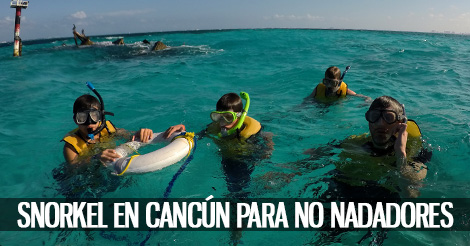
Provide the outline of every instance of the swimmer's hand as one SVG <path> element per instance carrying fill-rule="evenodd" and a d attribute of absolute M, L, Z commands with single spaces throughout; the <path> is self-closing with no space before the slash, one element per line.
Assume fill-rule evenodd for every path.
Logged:
<path fill-rule="evenodd" d="M 185 126 L 183 124 L 179 124 L 179 125 L 172 126 L 170 127 L 163 133 L 163 137 L 167 139 L 168 138 L 175 132 L 181 132 L 186 131 Z"/>
<path fill-rule="evenodd" d="M 117 159 L 123 157 L 117 153 L 114 149 L 106 149 L 97 156 L 100 161 L 104 163 L 109 162 L 113 162 Z"/>
<path fill-rule="evenodd" d="M 141 129 L 135 133 L 133 137 L 132 136 L 132 140 L 133 142 L 136 138 L 140 140 L 141 142 L 146 143 L 148 142 L 153 135 L 153 131 L 151 129 L 143 128 Z"/>
<path fill-rule="evenodd" d="M 397 159 L 398 158 L 406 158 L 406 145 L 407 141 L 408 133 L 406 130 L 407 128 L 407 124 L 405 123 L 399 123 L 397 127 L 397 138 L 394 146 Z"/>

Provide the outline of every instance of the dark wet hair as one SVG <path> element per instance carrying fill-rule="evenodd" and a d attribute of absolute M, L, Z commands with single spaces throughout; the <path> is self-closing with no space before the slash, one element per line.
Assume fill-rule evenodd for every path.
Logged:
<path fill-rule="evenodd" d="M 339 68 L 335 66 L 331 66 L 333 67 L 329 67 L 325 72 L 325 78 L 330 79 L 335 79 L 340 80 L 341 78 L 341 72 Z"/>
<path fill-rule="evenodd" d="M 95 107 L 99 110 L 101 110 L 101 105 L 98 99 L 93 96 L 88 94 L 84 94 L 76 99 L 73 106 L 73 112 L 74 114 L 80 111 L 87 110 L 93 107 Z"/>
<path fill-rule="evenodd" d="M 381 109 L 392 108 L 392 110 L 396 112 L 398 115 L 402 115 L 403 113 L 403 108 L 401 104 L 395 99 L 393 97 L 387 96 L 383 96 L 376 98 L 372 103 L 369 109 L 369 110 L 376 109 Z"/>
<path fill-rule="evenodd" d="M 235 93 L 227 93 L 220 98 L 217 103 L 216 108 L 217 111 L 226 111 L 233 110 L 233 112 L 242 112 L 243 108 L 243 104 L 241 99 L 239 95 Z"/>

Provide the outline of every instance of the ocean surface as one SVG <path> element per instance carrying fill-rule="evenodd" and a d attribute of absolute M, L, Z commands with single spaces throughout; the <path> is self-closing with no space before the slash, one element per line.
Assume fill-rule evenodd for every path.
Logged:
<path fill-rule="evenodd" d="M 348 137 L 368 132 L 368 124 L 364 116 L 370 104 L 359 97 L 350 97 L 330 105 L 302 102 L 322 79 L 328 66 L 351 67 L 344 80 L 353 91 L 374 98 L 384 95 L 392 96 L 406 105 L 407 116 L 419 123 L 427 149 L 434 152 L 420 193 L 423 198 L 470 198 L 470 177 L 469 173 L 470 147 L 469 127 L 470 117 L 470 40 L 469 36 L 422 33 L 371 31 L 285 29 L 260 29 L 153 33 L 91 37 L 96 45 L 88 47 L 76 47 L 73 38 L 24 41 L 21 57 L 12 57 L 13 47 L 9 44 L 0 44 L 0 161 L 2 168 L 0 175 L 0 198 L 62 198 L 68 196 L 108 198 L 161 198 L 168 184 L 181 162 L 157 172 L 131 176 L 117 177 L 110 175 L 108 170 L 86 170 L 73 176 L 66 176 L 61 138 L 75 127 L 72 117 L 72 104 L 78 96 L 90 92 L 84 83 L 90 80 L 103 97 L 107 109 L 116 115 L 107 117 L 118 127 L 131 131 L 149 127 L 156 132 L 165 131 L 169 126 L 183 123 L 188 131 L 199 132 L 210 122 L 209 115 L 222 95 L 229 92 L 248 92 L 251 99 L 249 115 L 262 123 L 264 131 L 273 133 L 274 150 L 271 156 L 255 164 L 250 185 L 246 188 L 250 198 L 314 198 L 319 187 L 328 187 L 320 180 L 335 167 L 327 157 L 301 162 L 308 157 L 303 151 L 312 148 L 319 148 Z M 193 160 L 175 182 L 170 198 L 204 198 L 211 195 L 217 198 L 229 197 L 218 147 L 208 137 L 200 140 Z M 98 232 L 0 232 L 0 245 L 131 245 L 140 243 L 147 232 L 120 232 L 112 237 Z M 250 231 L 241 233 L 240 245 L 353 245 L 361 239 L 365 231 L 345 233 L 336 237 L 320 239 L 318 232 L 271 232 Z M 382 245 L 470 245 L 470 232 L 389 231 Z M 196 231 L 190 232 L 176 231 L 155 233 L 146 245 L 233 245 L 229 232 Z M 154 52 L 141 42 L 145 39 L 153 42 L 162 41 L 170 48 Z M 125 46 L 116 46 L 111 43 L 118 38 L 124 38 Z M 371 238 L 365 245 L 381 245 Z"/>

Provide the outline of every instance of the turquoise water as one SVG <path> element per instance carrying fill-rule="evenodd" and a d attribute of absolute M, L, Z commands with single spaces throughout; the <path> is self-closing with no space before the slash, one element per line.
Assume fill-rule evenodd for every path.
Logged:
<path fill-rule="evenodd" d="M 159 172 L 120 178 L 101 173 L 102 182 L 90 186 L 89 170 L 73 178 L 57 181 L 53 175 L 63 167 L 61 137 L 75 127 L 72 118 L 72 107 L 74 99 L 89 91 L 84 82 L 91 81 L 103 97 L 108 111 L 114 112 L 116 116 L 110 118 L 117 127 L 133 131 L 145 126 L 159 132 L 171 125 L 184 123 L 188 131 L 198 132 L 205 127 L 219 97 L 228 92 L 247 91 L 251 97 L 250 115 L 262 123 L 265 131 L 272 132 L 275 149 L 271 157 L 256 165 L 249 190 L 252 197 L 301 198 L 314 197 L 312 185 L 333 167 L 325 158 L 317 161 L 325 167 L 312 170 L 302 169 L 303 173 L 287 180 L 266 175 L 273 173 L 290 175 L 293 171 L 287 164 L 306 158 L 305 150 L 369 131 L 364 115 L 369 105 L 361 99 L 352 97 L 328 107 L 315 104 L 301 106 L 302 101 L 322 79 L 326 68 L 333 65 L 343 68 L 348 65 L 352 67 L 345 78 L 351 90 L 374 98 L 388 94 L 406 105 L 407 115 L 418 122 L 433 155 L 421 196 L 436 198 L 470 198 L 470 175 L 466 175 L 468 160 L 470 156 L 469 117 L 470 76 L 467 66 L 470 62 L 470 39 L 466 36 L 393 32 L 326 30 L 300 30 L 272 29 L 156 33 L 92 37 L 97 46 L 76 48 L 72 38 L 61 40 L 40 40 L 24 43 L 22 58 L 12 58 L 12 46 L 0 46 L 0 105 L 0 162 L 2 166 L 0 189 L 2 198 L 46 198 L 63 197 L 67 185 L 81 186 L 88 197 L 123 198 L 160 198 L 179 165 L 171 166 Z M 208 138 L 199 141 L 195 158 L 176 182 L 170 197 L 200 198 L 210 196 L 225 197 L 229 194 L 225 182 L 217 146 Z M 40 245 L 111 244 L 124 245 L 141 242 L 146 232 L 122 232 L 117 235 L 127 239 L 115 242 L 97 232 L 90 236 L 83 232 L 74 232 L 65 236 L 56 232 L 1 232 L 2 245 Z M 415 245 L 468 245 L 470 235 L 465 232 L 390 232 L 384 243 L 388 245 L 410 244 Z M 230 244 L 229 232 L 160 232 L 149 239 L 151 244 L 204 245 L 211 243 Z M 273 241 L 284 245 L 315 243 L 318 236 L 313 232 L 244 232 L 241 241 L 247 245 L 271 245 Z M 153 53 L 140 42 L 144 39 L 154 42 L 160 40 L 171 48 Z M 341 240 L 324 244 L 350 244 L 358 242 L 364 232 L 344 234 Z M 112 46 L 111 41 L 123 36 L 126 46 Z"/>

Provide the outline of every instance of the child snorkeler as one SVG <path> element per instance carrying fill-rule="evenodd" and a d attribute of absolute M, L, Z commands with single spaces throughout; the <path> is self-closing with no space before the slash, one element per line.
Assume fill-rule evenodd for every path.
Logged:
<path fill-rule="evenodd" d="M 116 159 L 121 157 L 114 149 L 112 138 L 117 137 L 129 138 L 130 134 L 126 130 L 117 128 L 110 121 L 105 119 L 105 115 L 115 115 L 104 110 L 104 104 L 101 96 L 89 81 L 87 85 L 95 94 L 99 99 L 91 95 L 86 94 L 77 98 L 73 106 L 73 119 L 78 128 L 70 132 L 61 140 L 65 142 L 63 149 L 63 154 L 66 161 L 71 164 L 83 163 L 84 162 L 88 163 L 93 157 L 103 162 L 115 161 Z M 147 142 L 153 136 L 153 130 L 144 128 L 136 132 L 132 139 L 138 138 L 141 142 Z"/>
<path fill-rule="evenodd" d="M 216 111 L 211 112 L 210 117 L 213 122 L 204 130 L 198 134 L 200 138 L 207 136 L 213 139 L 219 148 L 222 156 L 222 164 L 229 190 L 235 197 L 246 197 L 247 193 L 243 192 L 244 188 L 248 187 L 251 179 L 250 176 L 254 169 L 254 163 L 264 159 L 269 158 L 273 149 L 272 134 L 263 132 L 261 124 L 256 120 L 247 115 L 250 104 L 249 94 L 241 91 L 240 96 L 235 93 L 229 93 L 222 96 L 218 101 L 216 105 Z M 175 131 L 184 131 L 184 125 L 179 125 L 168 128 L 167 132 L 168 136 Z M 243 106 L 242 98 L 246 100 L 245 106 Z"/>
<path fill-rule="evenodd" d="M 328 68 L 325 72 L 325 76 L 321 83 L 319 83 L 310 95 L 303 100 L 312 100 L 314 99 L 321 102 L 329 102 L 336 101 L 337 99 L 346 97 L 348 95 L 356 96 L 364 98 L 367 101 L 371 100 L 371 98 L 357 93 L 348 88 L 347 84 L 343 80 L 344 77 L 348 70 L 349 70 L 350 66 L 346 67 L 346 68 L 342 75 L 340 70 L 337 66 L 333 66 Z"/>

